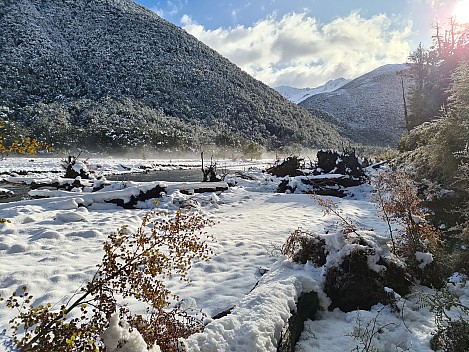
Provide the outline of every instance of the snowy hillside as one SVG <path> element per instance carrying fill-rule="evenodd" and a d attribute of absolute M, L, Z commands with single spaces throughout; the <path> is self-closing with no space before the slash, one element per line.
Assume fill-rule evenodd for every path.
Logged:
<path fill-rule="evenodd" d="M 331 92 L 337 89 L 351 81 L 343 78 L 337 78 L 329 81 L 323 85 L 313 88 L 296 88 L 288 86 L 283 85 L 283 86 L 274 87 L 275 90 L 279 92 L 282 96 L 296 104 L 298 104 L 308 98 L 312 96 L 317 94 Z"/>
<path fill-rule="evenodd" d="M 342 140 L 335 128 L 288 101 L 275 91 L 247 74 L 235 65 L 180 28 L 164 20 L 153 12 L 129 0 L 85 0 L 67 1 L 45 0 L 20 0 L 16 1 L 0 1 L 0 119 L 8 119 L 29 130 L 34 135 L 62 149 L 85 147 L 99 151 L 138 148 L 145 146 L 162 149 L 197 149 L 202 143 L 215 143 L 222 146 L 240 148 L 240 144 L 253 140 L 272 149 L 286 144 L 297 143 L 307 146 L 331 147 L 339 145 Z"/>
<path fill-rule="evenodd" d="M 332 92 L 321 93 L 310 97 L 298 104 L 319 116 L 324 115 L 325 120 L 337 124 L 340 131 L 355 141 L 366 145 L 395 146 L 398 138 L 405 128 L 404 107 L 402 94 L 401 79 L 398 72 L 407 68 L 406 64 L 394 64 L 380 67 L 349 82 L 340 88 Z M 410 81 L 408 77 L 404 82 L 406 93 L 408 92 Z"/>

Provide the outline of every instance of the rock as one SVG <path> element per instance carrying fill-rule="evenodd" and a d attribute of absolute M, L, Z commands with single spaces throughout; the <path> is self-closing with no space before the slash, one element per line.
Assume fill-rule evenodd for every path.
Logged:
<path fill-rule="evenodd" d="M 297 343 L 304 328 L 304 322 L 308 319 L 314 319 L 319 308 L 319 300 L 316 292 L 308 292 L 310 293 L 305 293 L 300 296 L 297 303 L 297 308 L 295 312 L 293 312 L 282 332 L 280 340 L 277 348 L 277 352 L 294 352 L 296 343 Z"/>
<path fill-rule="evenodd" d="M 386 270 L 379 273 L 371 269 L 368 264 L 368 256 L 373 254 L 372 248 L 362 249 L 358 248 L 353 250 L 350 254 L 344 257 L 340 265 L 329 268 L 326 273 L 325 286 L 324 291 L 331 300 L 330 310 L 337 308 L 344 312 L 348 312 L 359 309 L 369 310 L 374 305 L 378 303 L 383 303 L 385 304 L 389 302 L 389 294 L 386 292 L 385 287 L 390 288 L 401 295 L 409 294 L 409 288 L 411 283 L 405 268 L 382 258 L 377 262 L 386 267 Z"/>

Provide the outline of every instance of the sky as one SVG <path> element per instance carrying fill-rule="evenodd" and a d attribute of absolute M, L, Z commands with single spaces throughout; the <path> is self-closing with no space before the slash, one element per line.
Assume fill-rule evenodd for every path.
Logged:
<path fill-rule="evenodd" d="M 449 22 L 450 16 L 469 17 L 469 0 L 267 0 L 263 1 L 241 0 L 226 1 L 204 0 L 137 0 L 137 2 L 153 11 L 163 18 L 184 29 L 256 78 L 273 87 L 284 85 L 300 88 L 315 87 L 340 77 L 352 79 L 385 64 L 403 63 L 420 42 L 427 48 L 431 45 L 432 28 L 436 20 L 442 25 Z M 459 14 L 453 12 L 458 3 Z"/>

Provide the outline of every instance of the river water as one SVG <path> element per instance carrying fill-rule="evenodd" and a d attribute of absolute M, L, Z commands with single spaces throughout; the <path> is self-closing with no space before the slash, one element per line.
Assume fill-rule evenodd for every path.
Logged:
<path fill-rule="evenodd" d="M 106 176 L 106 179 L 113 181 L 124 181 L 147 182 L 159 181 L 178 182 L 201 182 L 203 179 L 203 175 L 201 170 L 199 168 L 195 169 L 183 169 L 165 170 L 151 171 L 147 173 L 141 173 L 119 174 Z"/>

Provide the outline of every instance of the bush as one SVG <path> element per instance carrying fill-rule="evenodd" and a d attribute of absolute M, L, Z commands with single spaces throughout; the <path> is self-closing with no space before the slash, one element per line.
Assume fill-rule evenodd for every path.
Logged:
<path fill-rule="evenodd" d="M 349 242 L 359 245 L 355 248 L 347 255 L 342 258 L 340 264 L 336 266 L 329 267 L 326 272 L 324 291 L 331 300 L 330 310 L 337 308 L 345 312 L 349 312 L 358 309 L 369 309 L 374 305 L 378 303 L 390 303 L 392 298 L 385 288 L 392 288 L 394 291 L 403 296 L 409 293 L 410 282 L 407 275 L 405 266 L 399 265 L 389 258 L 381 257 L 376 264 L 381 265 L 387 269 L 377 272 L 369 267 L 370 257 L 376 257 L 376 249 L 373 245 L 362 238 L 348 238 Z"/>
<path fill-rule="evenodd" d="M 422 203 L 417 194 L 418 190 L 413 181 L 403 172 L 397 171 L 393 172 L 382 172 L 378 174 L 374 181 L 376 192 L 374 197 L 383 218 L 388 224 L 393 253 L 404 258 L 413 276 L 421 280 L 423 284 L 437 287 L 441 287 L 445 278 L 449 272 L 444 264 L 446 259 L 442 250 L 443 244 L 440 231 L 427 221 Z M 398 223 L 400 229 L 394 235 L 391 223 Z M 426 258 L 428 262 L 422 262 L 422 258 Z"/>
<path fill-rule="evenodd" d="M 461 318 L 458 321 L 449 322 L 447 327 L 438 331 L 433 337 L 431 341 L 431 346 L 433 350 L 439 350 L 447 352 L 454 352 L 469 351 L 469 322 Z"/>
<path fill-rule="evenodd" d="M 312 261 L 317 267 L 323 266 L 326 262 L 327 253 L 325 249 L 325 240 L 318 235 L 298 229 L 290 234 L 282 248 L 282 253 L 291 259 L 292 261 L 304 264 L 308 261 Z"/>
<path fill-rule="evenodd" d="M 460 352 L 469 350 L 469 307 L 462 304 L 457 296 L 450 291 L 450 284 L 432 294 L 419 293 L 420 307 L 425 307 L 435 314 L 434 318 L 437 328 L 431 341 L 431 348 L 434 350 L 439 350 L 447 352 Z M 448 314 L 452 310 L 457 313 Z"/>
<path fill-rule="evenodd" d="M 11 320 L 12 338 L 14 344 L 22 351 L 44 352 L 49 351 L 104 351 L 104 347 L 99 335 L 108 327 L 111 317 L 117 311 L 122 319 L 141 334 L 148 346 L 158 343 L 163 351 L 172 351 L 178 344 L 178 340 L 203 329 L 201 321 L 189 316 L 177 308 L 169 309 L 169 300 L 178 296 L 171 295 L 165 283 L 166 278 L 189 280 L 187 275 L 193 261 L 197 259 L 208 260 L 211 252 L 207 245 L 202 239 L 205 234 L 202 229 L 212 223 L 200 215 L 179 209 L 173 217 L 157 212 L 149 212 L 144 216 L 141 226 L 134 233 L 124 226 L 110 235 L 104 245 L 104 256 L 93 277 L 81 290 L 57 310 L 50 304 L 35 306 L 31 303 L 33 298 L 24 286 L 21 293 L 16 292 L 6 299 L 6 307 L 19 310 L 19 315 Z M 141 301 L 147 307 L 145 314 L 133 314 L 127 305 L 131 301 Z"/>

